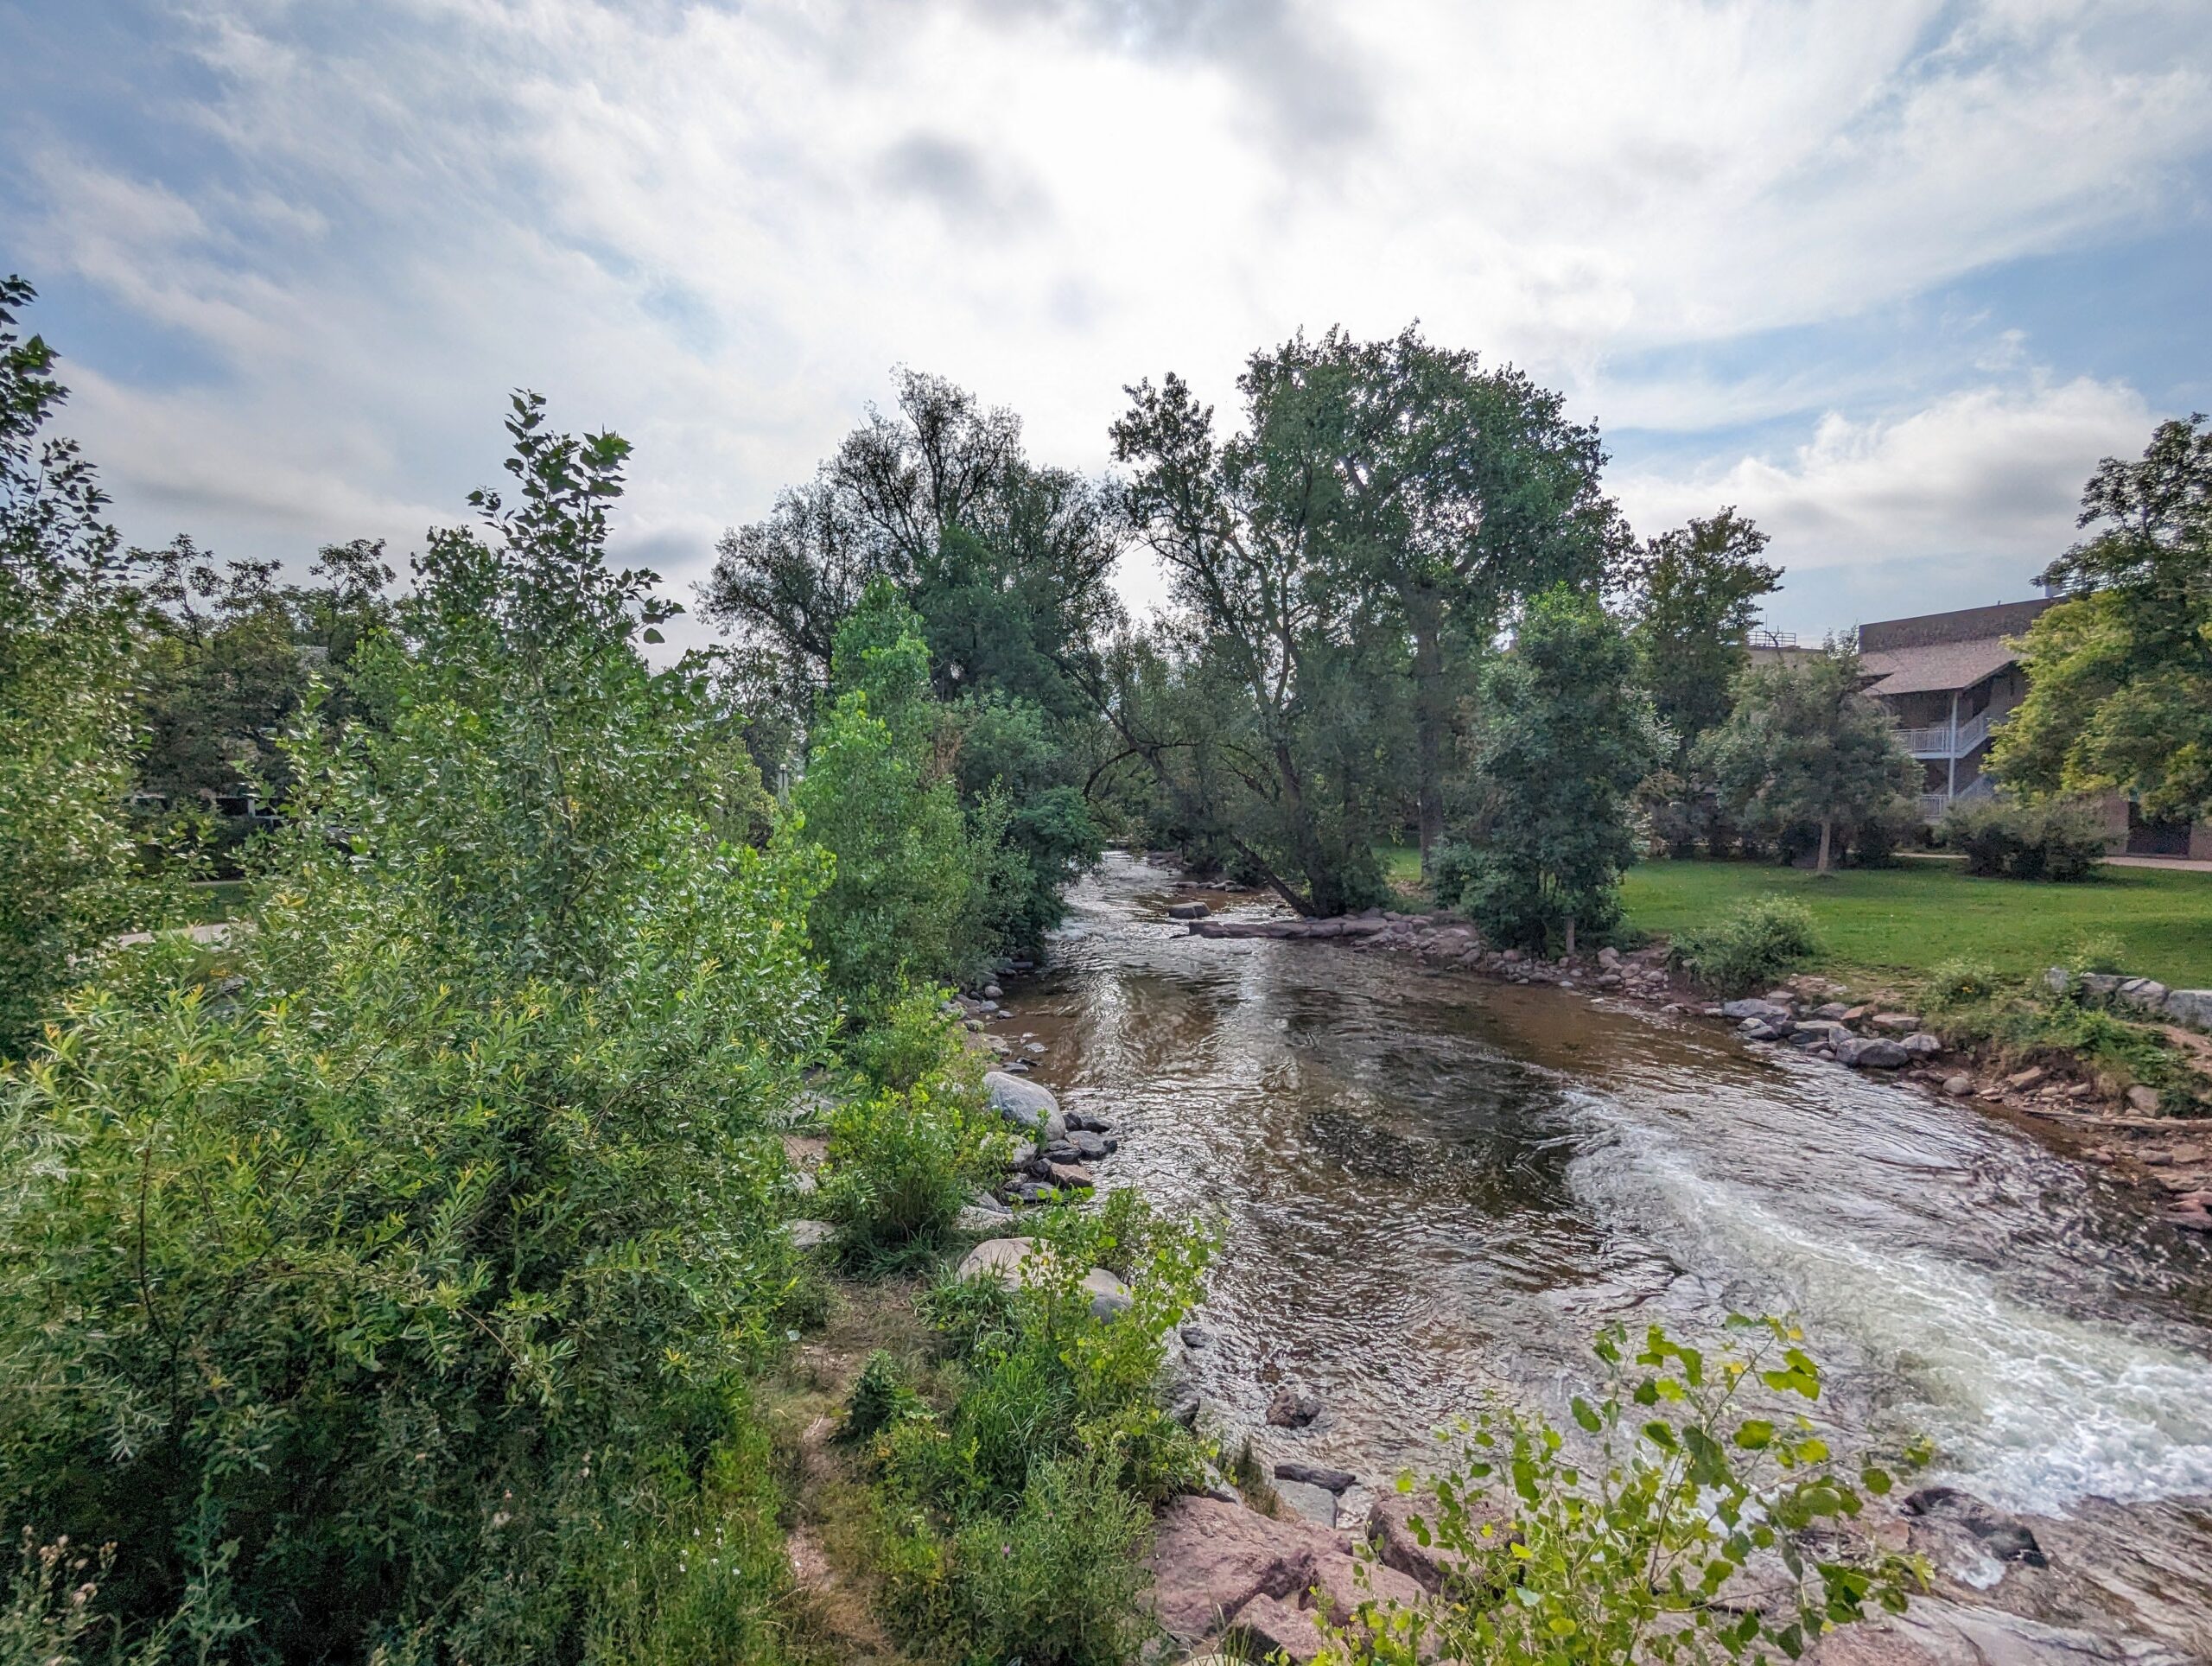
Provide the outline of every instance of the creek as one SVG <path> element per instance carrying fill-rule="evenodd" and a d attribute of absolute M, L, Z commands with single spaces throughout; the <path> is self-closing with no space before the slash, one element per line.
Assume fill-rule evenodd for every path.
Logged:
<path fill-rule="evenodd" d="M 1208 1398 L 1271 1458 L 1300 1457 L 1376 1478 L 1439 1463 L 1434 1429 L 1502 1398 L 1563 1420 L 1566 1397 L 1595 1380 L 1590 1338 L 1612 1319 L 1705 1338 L 1732 1312 L 1796 1313 L 1830 1378 L 1819 1413 L 1850 1447 L 1929 1436 L 1939 1455 L 1929 1479 L 1960 1487 L 2084 1549 L 2085 1579 L 2120 1588 L 2113 1612 L 2145 1616 L 2165 1641 L 2202 1647 L 2212 1618 L 2212 1249 L 2150 1219 L 2105 1181 L 1998 1120 L 1814 1059 L 1748 1050 L 1723 1027 L 1548 987 L 1503 985 L 1340 944 L 1195 938 L 1166 917 L 1175 873 L 1116 852 L 1078 887 L 1043 970 L 1009 995 L 1019 1024 L 1046 1044 L 1038 1074 L 1069 1107 L 1109 1117 L 1122 1143 L 1099 1177 L 1213 1222 L 1222 1241 L 1201 1319 L 1213 1340 L 1194 1355 Z M 1290 1379 L 1317 1391 L 1328 1410 L 1310 1430 L 1268 1428 L 1267 1402 Z"/>

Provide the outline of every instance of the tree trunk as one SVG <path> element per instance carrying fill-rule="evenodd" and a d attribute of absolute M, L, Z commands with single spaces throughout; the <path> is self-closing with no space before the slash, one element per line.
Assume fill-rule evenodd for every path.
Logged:
<path fill-rule="evenodd" d="M 1816 874 L 1826 875 L 1830 872 L 1832 835 L 1834 822 L 1833 816 L 1824 816 L 1821 822 L 1821 833 L 1816 868 Z"/>
<path fill-rule="evenodd" d="M 1450 721 L 1440 614 L 1433 592 L 1417 587 L 1402 593 L 1414 645 L 1414 715 L 1416 734 L 1416 795 L 1421 870 L 1423 879 L 1430 878 L 1433 848 L 1443 834 L 1442 784 L 1446 737 Z"/>
<path fill-rule="evenodd" d="M 1576 953 L 1576 923 L 1573 915 L 1567 915 L 1565 920 L 1565 957 L 1570 958 Z"/>

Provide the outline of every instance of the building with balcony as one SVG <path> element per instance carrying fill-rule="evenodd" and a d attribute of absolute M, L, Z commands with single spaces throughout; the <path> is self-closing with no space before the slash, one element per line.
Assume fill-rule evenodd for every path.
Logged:
<path fill-rule="evenodd" d="M 1921 808 L 1926 820 L 1936 821 L 1954 800 L 1986 795 L 1994 789 L 1984 769 L 1993 731 L 2024 697 L 2027 679 L 2011 644 L 2055 600 L 2042 599 L 1866 624 L 1859 628 L 1857 643 L 1869 682 L 1865 686 L 1896 715 L 1903 742 L 1923 766 Z M 2112 853 L 2212 860 L 2212 822 L 2158 822 L 2144 817 L 2139 807 L 2116 793 L 2105 803 Z"/>
<path fill-rule="evenodd" d="M 1993 787 L 1984 771 L 1992 730 L 2024 697 L 2026 679 L 2009 640 L 2021 635 L 2052 601 L 2037 600 L 1864 624 L 1857 644 L 1869 679 L 1867 689 L 1896 715 L 1902 741 L 1923 766 L 1921 804 L 1924 816 L 1933 822 L 1954 799 L 1986 794 Z"/>

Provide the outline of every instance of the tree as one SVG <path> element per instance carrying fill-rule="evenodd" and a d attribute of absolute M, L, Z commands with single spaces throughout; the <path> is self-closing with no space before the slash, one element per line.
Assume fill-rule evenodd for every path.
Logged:
<path fill-rule="evenodd" d="M 930 695 L 927 652 L 914 616 L 887 582 L 873 584 L 839 633 L 832 688 L 814 729 L 806 773 L 792 793 L 807 838 L 834 857 L 832 875 L 810 907 L 810 931 L 832 990 L 863 1015 L 884 1012 L 914 983 L 957 979 L 975 971 L 976 855 L 954 785 L 936 755 L 938 710 Z"/>
<path fill-rule="evenodd" d="M 104 518 L 107 499 L 75 443 L 46 431 L 66 392 L 54 377 L 55 353 L 39 335 L 21 336 L 15 321 L 35 294 L 23 279 L 0 278 L 0 1059 L 18 1052 L 72 982 L 93 970 L 101 945 L 121 932 L 155 924 L 175 900 L 138 873 L 137 831 L 124 809 L 132 787 L 143 608 L 139 565 Z"/>
<path fill-rule="evenodd" d="M 1992 742 L 1992 768 L 2007 785 L 2032 797 L 2120 791 L 2154 817 L 2212 817 L 2212 429 L 2199 415 L 2161 423 L 2139 463 L 2107 458 L 2085 487 L 2078 525 L 2094 533 L 2050 564 L 2041 582 L 2067 587 L 2074 597 L 2037 616 L 2021 646 L 2029 692 Z"/>
<path fill-rule="evenodd" d="M 1439 881 L 1497 942 L 1541 950 L 1556 940 L 1572 955 L 1580 932 L 1603 932 L 1617 920 L 1618 878 L 1637 854 L 1630 812 L 1633 791 L 1666 750 L 1668 736 L 1634 679 L 1635 655 L 1618 624 L 1590 596 L 1560 586 L 1538 595 L 1522 619 L 1511 652 L 1495 658 L 1484 668 L 1473 758 L 1480 811 L 1469 832 L 1467 849 L 1439 867 Z"/>
<path fill-rule="evenodd" d="M 895 415 L 872 410 L 807 484 L 785 491 L 766 518 L 725 535 L 704 593 L 706 611 L 774 656 L 792 707 L 804 715 L 813 693 L 829 684 L 838 631 L 874 579 L 888 580 L 918 614 L 941 697 L 988 687 L 1038 702 L 1058 717 L 1084 709 L 1082 686 L 1069 680 L 1066 666 L 1112 620 L 1117 608 L 1108 581 L 1121 544 L 1110 493 L 1077 474 L 1032 465 L 1022 451 L 1019 419 L 1004 409 L 988 409 L 944 378 L 902 371 Z"/>
<path fill-rule="evenodd" d="M 1817 871 L 1829 873 L 1838 828 L 1859 834 L 1893 824 L 1910 815 L 1919 770 L 1897 737 L 1893 718 L 1879 703 L 1860 691 L 1866 678 L 1855 651 L 1834 642 L 1799 664 L 1757 668 L 1740 679 L 1733 714 L 1702 741 L 1698 757 L 1731 813 L 1777 834 L 1797 824 L 1813 823 L 1818 830 Z"/>
<path fill-rule="evenodd" d="M 1750 520 L 1726 506 L 1716 514 L 1647 540 L 1628 567 L 1632 637 L 1641 682 L 1650 692 L 1657 715 L 1675 738 L 1672 764 L 1681 769 L 1703 735 L 1726 720 L 1731 707 L 1732 685 L 1750 663 L 1746 637 L 1757 619 L 1758 599 L 1779 588 L 1780 569 L 1758 559 L 1769 540 Z"/>

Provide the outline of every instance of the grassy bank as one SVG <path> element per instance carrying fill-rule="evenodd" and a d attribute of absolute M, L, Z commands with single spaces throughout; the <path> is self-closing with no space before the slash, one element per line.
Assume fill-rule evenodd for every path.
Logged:
<path fill-rule="evenodd" d="M 1813 912 L 1827 951 L 1819 970 L 1846 975 L 1916 977 L 1944 961 L 1963 958 L 1985 963 L 2000 974 L 2025 977 L 2065 958 L 2084 937 L 2113 937 L 2124 944 L 2126 970 L 2180 987 L 2212 987 L 2212 875 L 2146 868 L 2107 868 L 2093 882 L 2055 884 L 1968 878 L 1952 862 L 1913 861 L 1892 868 L 1841 872 L 1823 879 L 1804 871 L 1745 862 L 1663 860 L 1642 865 L 1627 874 L 1623 898 L 1629 923 L 1642 931 L 1669 934 L 1711 919 L 1746 898 L 1772 893 L 1795 898 Z"/>

